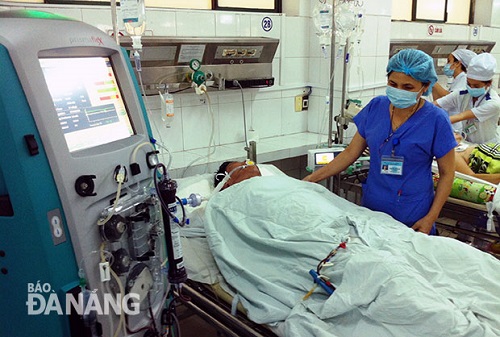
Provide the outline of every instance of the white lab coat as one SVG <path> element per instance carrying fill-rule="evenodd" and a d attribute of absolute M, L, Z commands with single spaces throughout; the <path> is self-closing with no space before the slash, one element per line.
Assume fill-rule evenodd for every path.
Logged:
<path fill-rule="evenodd" d="M 479 97 L 473 105 L 472 98 L 466 90 L 455 91 L 437 100 L 437 103 L 448 112 L 457 110 L 461 112 L 471 110 L 475 116 L 475 118 L 464 121 L 463 126 L 463 130 L 466 134 L 467 141 L 474 143 L 496 142 L 496 138 L 498 122 L 500 115 L 500 98 L 497 92 L 491 88 L 486 94 Z"/>
<path fill-rule="evenodd" d="M 453 92 L 457 91 L 466 90 L 467 77 L 465 72 L 462 72 L 454 78 L 448 90 L 448 91 Z M 463 130 L 463 126 L 464 122 L 460 121 L 460 122 L 453 123 L 452 126 L 455 132 L 461 133 Z M 460 112 L 459 109 L 450 109 L 452 110 L 447 110 L 448 114 L 451 116 L 458 114 Z"/>

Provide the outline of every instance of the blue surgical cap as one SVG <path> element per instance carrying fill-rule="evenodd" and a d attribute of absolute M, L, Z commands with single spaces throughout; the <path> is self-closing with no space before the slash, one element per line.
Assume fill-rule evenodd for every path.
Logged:
<path fill-rule="evenodd" d="M 433 60 L 429 55 L 422 51 L 414 49 L 405 49 L 400 51 L 390 58 L 386 69 L 388 74 L 394 71 L 403 73 L 410 76 L 416 80 L 426 84 L 431 83 L 428 89 L 423 95 L 428 95 L 432 90 L 433 85 L 437 82 L 438 78 L 434 66 Z"/>

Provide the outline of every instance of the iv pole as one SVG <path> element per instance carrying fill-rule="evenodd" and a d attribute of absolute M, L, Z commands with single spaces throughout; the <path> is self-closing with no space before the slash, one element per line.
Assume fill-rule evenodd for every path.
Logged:
<path fill-rule="evenodd" d="M 335 62 L 335 56 L 336 52 L 335 43 L 335 15 L 332 15 L 332 30 L 330 57 L 330 71 L 331 75 L 329 85 L 329 110 L 328 133 L 328 147 L 331 148 L 333 144 L 332 138 L 333 130 L 333 121 L 334 123 L 333 114 L 333 98 L 334 94 Z M 332 10 L 335 14 L 335 0 L 332 5 Z"/>
<path fill-rule="evenodd" d="M 350 42 L 349 38 L 346 39 L 343 52 L 343 71 L 341 95 L 341 104 L 340 113 L 336 120 L 334 117 L 333 112 L 334 80 L 335 62 L 336 58 L 335 56 L 336 52 L 335 43 L 335 14 L 332 16 L 333 20 L 333 32 L 331 40 L 331 58 L 330 67 L 332 75 L 329 83 L 330 89 L 329 98 L 330 102 L 329 109 L 329 131 L 328 146 L 330 149 L 333 145 L 332 134 L 333 136 L 333 123 L 335 122 L 338 126 L 337 140 L 339 144 L 343 144 L 344 132 L 344 128 L 347 124 L 345 111 L 348 76 L 348 64 L 350 61 L 350 53 L 349 55 Z M 340 174 L 331 178 L 326 182 L 328 187 L 333 193 L 338 194 L 340 193 Z M 335 0 L 332 5 L 334 14 L 335 4 Z"/>
<path fill-rule="evenodd" d="M 119 46 L 120 41 L 119 40 L 118 32 L 117 19 L 117 5 L 116 0 L 111 0 L 111 8 L 112 20 L 113 34 L 116 42 Z"/>
<path fill-rule="evenodd" d="M 335 40 L 335 30 L 336 32 L 335 23 L 335 0 L 332 3 L 332 13 L 333 11 L 332 20 L 332 33 L 330 47 L 330 71 L 331 75 L 329 85 L 329 107 L 328 130 L 328 148 L 331 148 L 333 145 L 332 134 L 333 136 L 333 125 L 334 121 L 333 114 L 334 83 L 335 75 L 335 57 L 336 53 Z M 329 190 L 335 193 L 334 189 L 334 183 L 333 179 L 338 180 L 336 185 L 338 186 L 340 181 L 340 175 L 335 177 L 331 177 L 327 179 L 327 186 Z"/>
<path fill-rule="evenodd" d="M 339 144 L 343 144 L 344 133 L 344 129 L 347 124 L 345 112 L 346 108 L 346 98 L 348 74 L 349 69 L 348 64 L 350 61 L 350 55 L 349 51 L 350 47 L 350 41 L 348 37 L 344 47 L 343 74 L 342 85 L 341 108 L 340 116 L 336 122 L 339 127 L 338 132 Z"/>

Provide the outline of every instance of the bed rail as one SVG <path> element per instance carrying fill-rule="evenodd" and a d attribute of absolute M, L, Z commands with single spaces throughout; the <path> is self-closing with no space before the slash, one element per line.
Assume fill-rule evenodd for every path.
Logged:
<path fill-rule="evenodd" d="M 205 285 L 196 283 L 192 281 L 189 281 L 183 285 L 182 291 L 185 296 L 189 296 L 191 300 L 182 302 L 186 307 L 194 312 L 207 322 L 215 327 L 229 337 L 279 337 L 266 327 L 255 323 L 246 318 L 239 312 L 235 317 L 231 313 L 229 305 L 221 301 L 213 294 L 212 290 L 207 289 Z"/>

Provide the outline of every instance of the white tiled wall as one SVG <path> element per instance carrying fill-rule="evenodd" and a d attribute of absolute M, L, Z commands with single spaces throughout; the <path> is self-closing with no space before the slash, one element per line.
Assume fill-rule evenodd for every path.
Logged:
<path fill-rule="evenodd" d="M 230 37 L 245 36 L 278 38 L 280 42 L 273 64 L 273 75 L 276 79 L 276 86 L 264 89 L 245 89 L 244 97 L 247 127 L 253 127 L 260 141 L 258 149 L 265 149 L 272 146 L 274 137 L 311 132 L 326 134 L 329 108 L 325 104 L 325 96 L 329 96 L 329 85 L 332 75 L 329 56 L 325 58 L 321 51 L 311 15 L 316 2 L 294 1 L 289 15 L 264 13 L 170 10 L 152 8 L 147 10 L 147 35 L 199 37 Z M 160 117 L 159 97 L 150 97 L 146 100 L 154 134 L 175 156 L 171 166 L 180 167 L 207 153 L 213 129 L 213 143 L 236 155 L 247 156 L 244 151 L 243 104 L 240 91 L 209 92 L 209 97 L 200 97 L 191 92 L 175 94 L 175 117 L 170 128 L 166 128 Z M 473 39 L 498 41 L 493 52 L 500 64 L 500 39 L 499 28 L 477 27 L 477 35 L 472 35 L 473 27 L 465 25 L 444 25 L 444 34 L 439 37 L 428 37 L 426 23 L 391 22 L 391 0 L 363 1 L 364 31 L 359 42 L 354 44 L 350 51 L 346 92 L 346 98 L 359 99 L 365 104 L 376 95 L 384 93 L 386 79 L 385 68 L 388 60 L 390 39 L 462 39 L 466 35 Z M 62 14 L 91 24 L 108 33 L 112 31 L 111 10 L 105 6 L 87 6 L 39 5 L 36 9 Z M 344 64 L 343 50 L 337 55 L 333 75 L 335 92 L 332 104 L 334 114 L 338 114 L 341 104 Z M 294 97 L 307 91 L 306 86 L 313 87 L 308 111 L 294 112 Z M 262 19 L 267 16 L 272 19 L 273 27 L 268 33 L 262 29 Z M 351 124 L 345 132 L 347 137 L 351 137 L 355 129 Z M 326 136 L 313 136 L 317 143 L 326 142 Z M 211 157 L 224 156 L 219 148 Z M 290 155 L 297 147 L 285 153 Z M 117 22 L 121 22 L 119 10 Z"/>
<path fill-rule="evenodd" d="M 200 12 L 192 11 L 177 11 L 176 14 L 176 19 L 175 23 L 177 28 L 177 36 L 200 37 L 211 37 L 216 36 L 216 16 L 214 12 L 208 11 L 198 11 Z M 152 27 L 154 31 L 155 27 Z"/>
<path fill-rule="evenodd" d="M 309 125 L 312 118 L 318 120 L 314 115 L 322 114 L 324 110 L 323 97 L 327 94 L 330 77 L 330 60 L 322 55 L 310 15 L 313 2 L 307 6 L 303 2 L 298 5 L 295 15 L 226 12 L 147 9 L 146 35 L 169 36 L 258 36 L 271 37 L 280 39 L 280 44 L 273 63 L 273 72 L 277 85 L 271 89 L 259 90 L 245 90 L 247 98 L 245 104 L 247 115 L 253 117 L 253 126 L 261 138 L 271 137 L 308 131 L 316 131 L 317 127 Z M 160 130 L 162 138 L 168 148 L 173 152 L 186 151 L 207 146 L 210 132 L 198 132 L 193 136 L 193 131 L 199 127 L 197 121 L 210 122 L 208 103 L 202 103 L 199 98 L 192 93 L 175 95 L 176 117 L 170 128 L 166 129 L 157 117 L 159 109 L 158 100 L 154 98 L 148 98 L 153 122 L 159 124 L 153 130 Z M 385 57 L 388 53 L 388 39 L 387 30 L 390 25 L 390 17 L 385 8 L 389 8 L 389 0 L 384 0 L 384 6 L 366 6 L 365 17 L 365 31 L 360 46 L 362 56 L 352 57 L 351 76 L 352 80 L 349 86 L 358 89 L 378 85 L 382 82 L 374 66 L 377 62 L 377 57 Z M 216 145 L 232 143 L 243 140 L 243 130 L 242 103 L 239 93 L 211 93 L 212 109 L 216 123 L 214 139 Z M 79 8 L 53 5 L 43 5 L 39 9 L 62 14 L 85 21 L 108 33 L 112 31 L 111 12 L 110 7 L 83 6 Z M 309 111 L 298 113 L 294 111 L 294 96 L 304 92 L 307 85 L 313 86 L 313 96 L 321 99 L 311 98 Z M 337 62 L 335 79 L 336 95 L 341 95 L 343 62 L 341 56 Z M 262 29 L 262 19 L 267 15 L 273 20 L 273 27 L 268 33 Z M 122 31 L 120 14 L 119 9 L 117 14 L 120 31 Z"/>
<path fill-rule="evenodd" d="M 442 34 L 430 36 L 428 34 L 428 27 L 429 23 L 405 22 L 392 22 L 391 27 L 391 39 L 426 40 L 454 40 L 458 41 L 462 40 L 481 41 L 494 41 L 496 44 L 490 53 L 496 58 L 498 66 L 497 69 L 497 74 L 494 78 L 493 87 L 498 88 L 498 73 L 500 73 L 500 28 L 494 27 L 487 27 L 475 25 L 462 25 L 442 24 L 443 32 Z M 446 83 L 443 75 L 439 82 Z"/>
<path fill-rule="evenodd" d="M 497 73 L 500 73 L 500 27 L 479 27 L 478 34 L 478 39 L 481 40 L 493 41 L 496 43 L 494 47 L 491 52 L 493 56 L 495 56 L 497 63 Z M 500 79 L 499 81 L 500 76 L 498 75 L 494 78 L 493 85 L 497 92 L 500 92 Z"/>
<path fill-rule="evenodd" d="M 176 12 L 171 10 L 170 11 L 164 10 L 154 9 L 150 9 L 147 14 L 147 19 L 148 23 L 147 25 L 147 29 L 154 28 L 154 34 L 160 36 L 177 36 L 178 32 L 177 30 L 176 17 Z"/>

